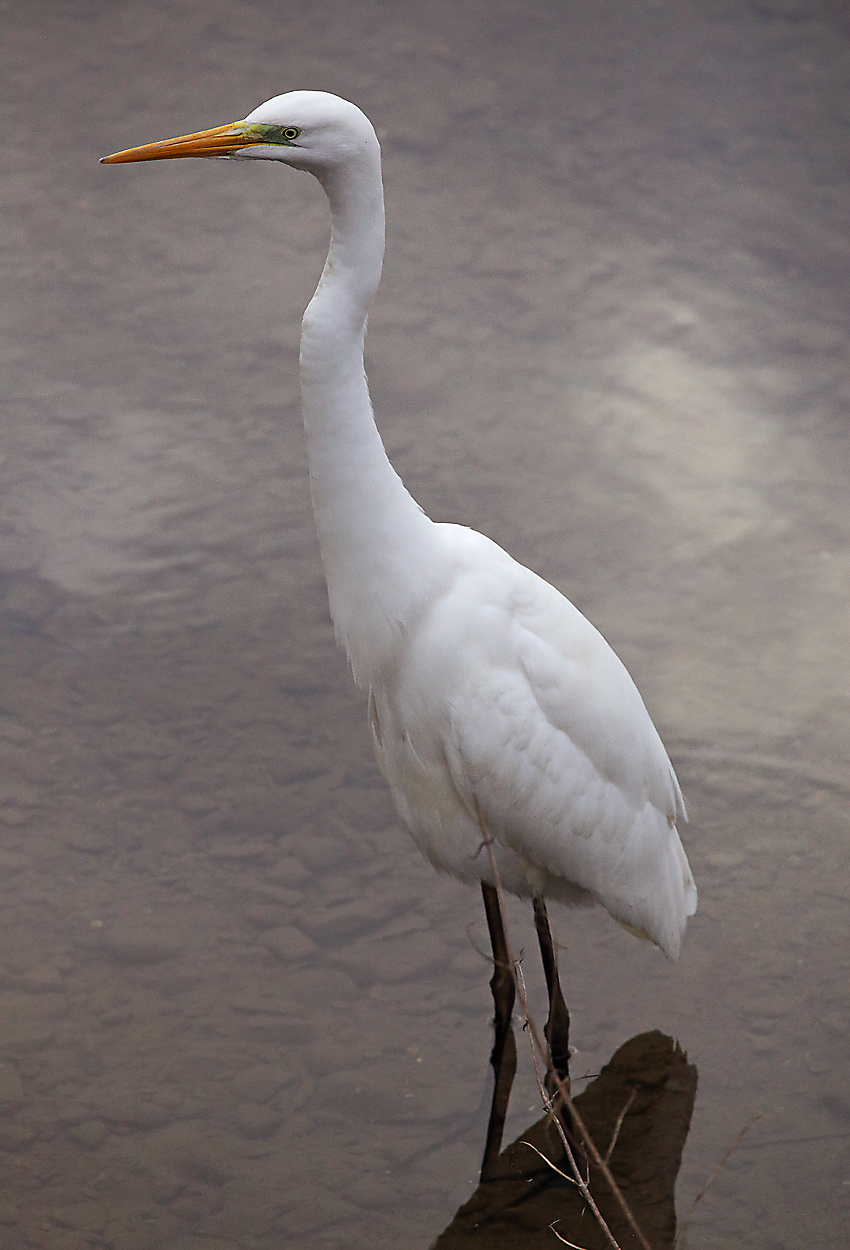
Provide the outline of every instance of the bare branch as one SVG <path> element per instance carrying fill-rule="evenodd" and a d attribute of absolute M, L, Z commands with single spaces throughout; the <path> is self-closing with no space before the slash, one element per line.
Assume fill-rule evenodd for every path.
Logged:
<path fill-rule="evenodd" d="M 555 1228 L 554 1223 L 549 1226 L 551 1230 L 558 1239 L 560 1241 L 568 1246 L 573 1250 L 584 1250 L 584 1248 L 580 1247 L 564 1238 Z"/>
<path fill-rule="evenodd" d="M 602 1172 L 614 1197 L 643 1249 L 652 1250 L 637 1223 L 605 1160 L 601 1157 L 573 1103 L 566 1085 L 553 1068 L 553 1074 L 557 1090 L 563 1100 L 593 1162 Z M 555 1115 L 554 1121 L 562 1141 L 569 1164 L 579 1189 L 597 1221 L 612 1250 L 621 1250 L 603 1217 L 581 1173 L 559 1117 Z M 505 924 L 506 947 L 517 994 L 532 1042 L 540 1055 L 548 1055 L 548 1050 L 530 1012 L 523 977 L 518 974 L 507 929 Z M 492 838 L 486 826 L 477 795 L 474 798 L 474 806 L 493 875 L 493 880 L 503 918 L 505 913 L 504 894 L 493 848 Z M 544 1104 L 547 1110 L 551 1109 L 551 1101 L 545 1092 L 535 1059 L 535 1069 Z"/>
<path fill-rule="evenodd" d="M 566 1174 L 563 1170 L 559 1168 L 541 1151 L 531 1142 L 523 1140 L 521 1144 L 533 1150 L 547 1165 L 554 1172 L 565 1180 L 574 1185 L 578 1184 L 574 1179 Z"/>
<path fill-rule="evenodd" d="M 692 1202 L 678 1231 L 673 1246 L 673 1250 L 677 1250 L 684 1236 L 687 1226 L 695 1211 L 697 1206 L 711 1185 L 722 1170 L 729 1158 L 752 1126 L 761 1116 L 757 1113 L 745 1124 L 733 1138 L 726 1150 L 712 1171 L 703 1187 Z"/>
<path fill-rule="evenodd" d="M 610 1163 L 611 1158 L 623 1123 L 625 1117 L 636 1097 L 637 1093 L 637 1089 L 632 1089 L 626 1103 L 617 1119 L 609 1146 L 605 1156 L 605 1160 L 606 1164 Z"/>

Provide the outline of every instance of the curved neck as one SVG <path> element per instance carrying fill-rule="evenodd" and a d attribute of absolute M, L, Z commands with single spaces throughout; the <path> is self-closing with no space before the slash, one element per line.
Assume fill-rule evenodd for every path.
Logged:
<path fill-rule="evenodd" d="M 331 243 L 320 282 L 303 318 L 300 365 L 304 423 L 307 436 L 313 508 L 337 638 L 345 645 L 357 683 L 368 684 L 392 655 L 402 630 L 420 609 L 433 579 L 427 573 L 436 553 L 433 524 L 418 507 L 391 466 L 374 421 L 363 361 L 366 315 L 380 279 L 384 246 L 384 213 L 378 141 L 372 147 L 351 156 L 345 164 L 318 175 L 332 207 Z"/>

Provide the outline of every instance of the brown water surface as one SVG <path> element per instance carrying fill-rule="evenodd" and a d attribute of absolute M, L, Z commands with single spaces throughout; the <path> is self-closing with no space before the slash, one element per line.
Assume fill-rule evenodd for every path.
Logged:
<path fill-rule="evenodd" d="M 297 392 L 298 321 L 320 271 L 329 217 L 313 180 L 274 166 L 192 161 L 106 168 L 96 158 L 119 148 L 230 121 L 281 90 L 320 87 L 354 99 L 373 117 L 384 149 L 388 215 L 386 278 L 370 321 L 369 371 L 381 428 L 397 468 L 431 515 L 476 525 L 560 587 L 601 628 L 633 672 L 679 771 L 692 817 L 684 836 L 701 897 L 676 966 L 596 913 L 554 912 L 580 1074 L 595 1074 L 630 1036 L 655 1028 L 677 1039 L 700 1074 L 677 1193 L 683 1212 L 741 1126 L 761 1115 L 696 1210 L 688 1247 L 844 1247 L 850 1212 L 848 856 L 850 711 L 850 23 L 831 0 L 425 0 L 421 4 L 37 0 L 2 6 L 2 429 L 0 807 L 0 1244 L 13 1248 L 428 1247 L 475 1190 L 486 1124 L 491 1008 L 480 897 L 432 873 L 399 830 L 369 751 L 362 703 L 334 646 L 310 512 Z M 540 1117 L 530 1059 L 522 1038 L 506 1142 Z M 512 903 L 509 915 L 537 1008 L 543 996 L 528 908 Z"/>

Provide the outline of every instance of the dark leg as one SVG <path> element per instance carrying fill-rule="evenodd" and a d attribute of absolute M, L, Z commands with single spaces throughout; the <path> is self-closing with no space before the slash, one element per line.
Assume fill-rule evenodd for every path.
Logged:
<path fill-rule="evenodd" d="M 494 1070 L 494 1085 L 480 1177 L 482 1183 L 498 1174 L 498 1165 L 508 1104 L 517 1064 L 516 1046 L 512 1024 L 509 1020 L 506 1028 L 497 1034 L 490 1060 Z"/>
<path fill-rule="evenodd" d="M 549 997 L 549 1017 L 544 1031 L 549 1046 L 552 1068 L 569 1085 L 569 1014 L 564 1000 L 559 982 L 555 952 L 550 930 L 545 902 L 541 896 L 533 899 L 535 921 Z"/>
<path fill-rule="evenodd" d="M 512 970 L 509 963 L 505 934 L 496 888 L 482 881 L 482 891 L 494 961 L 494 971 L 490 983 L 494 1001 L 497 1043 L 500 1036 L 509 1026 L 515 998 L 515 988 Z"/>
<path fill-rule="evenodd" d="M 503 922 L 496 889 L 482 881 L 482 890 L 494 961 L 494 971 L 490 982 L 495 1008 L 495 1038 L 490 1061 L 494 1071 L 494 1087 L 481 1172 L 482 1181 L 488 1179 L 499 1159 L 504 1126 L 510 1093 L 516 1069 L 516 1049 L 511 1019 L 515 996 L 515 985 L 509 960 Z"/>

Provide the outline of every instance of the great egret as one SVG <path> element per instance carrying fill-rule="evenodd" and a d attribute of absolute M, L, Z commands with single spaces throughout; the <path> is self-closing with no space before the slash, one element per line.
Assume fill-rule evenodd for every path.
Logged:
<path fill-rule="evenodd" d="M 297 91 L 274 97 L 234 124 L 116 153 L 106 163 L 189 157 L 274 160 L 314 174 L 329 199 L 332 217 L 331 244 L 319 284 L 302 320 L 300 371 L 313 507 L 337 639 L 345 646 L 356 684 L 368 690 L 368 719 L 374 751 L 402 822 L 433 866 L 466 882 L 481 881 L 494 955 L 493 989 L 498 1027 L 506 1028 L 514 1002 L 501 917 L 489 856 L 483 853 L 481 823 L 491 837 L 504 888 L 532 900 L 550 999 L 547 1035 L 555 1069 L 567 1073 L 569 1017 L 561 994 L 544 898 L 580 905 L 599 903 L 626 927 L 676 959 L 687 919 L 696 909 L 696 887 L 675 825 L 685 814 L 681 791 L 661 740 L 626 669 L 594 627 L 558 591 L 477 531 L 431 521 L 410 496 L 388 459 L 373 417 L 363 360 L 367 312 L 379 283 L 384 250 L 384 211 L 379 141 L 367 117 L 354 105 L 325 92 Z"/>

